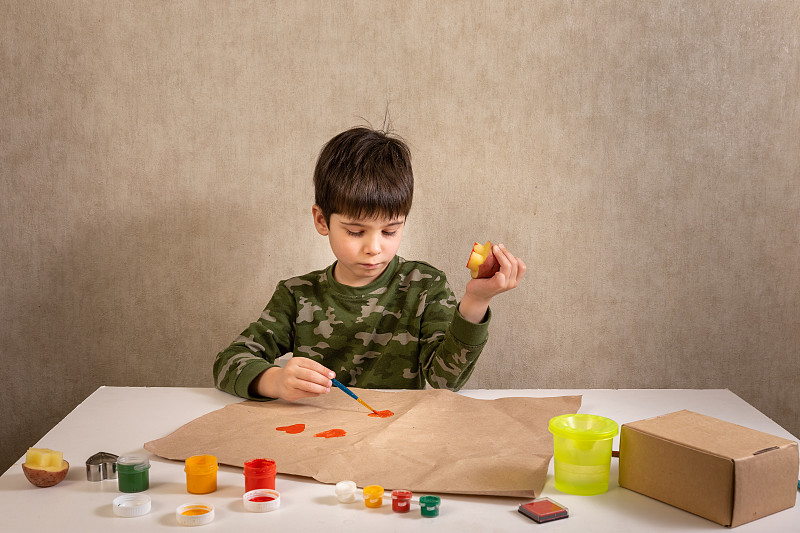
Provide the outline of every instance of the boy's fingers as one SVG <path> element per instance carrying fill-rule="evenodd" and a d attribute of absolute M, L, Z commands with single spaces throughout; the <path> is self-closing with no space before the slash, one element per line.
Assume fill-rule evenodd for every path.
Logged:
<path fill-rule="evenodd" d="M 303 384 L 308 384 L 308 386 L 302 387 L 306 390 L 317 392 L 324 392 L 320 389 L 328 390 L 331 385 L 331 380 L 324 375 L 312 369 L 306 368 L 299 368 L 295 374 L 295 377 Z"/>
<path fill-rule="evenodd" d="M 523 260 L 522 259 L 518 259 L 518 267 L 517 278 L 518 282 L 524 275 L 526 271 L 527 267 Z"/>
<path fill-rule="evenodd" d="M 300 376 L 294 375 L 285 382 L 286 392 L 284 399 L 291 401 L 307 397 L 313 397 L 328 393 L 330 389 L 323 385 L 304 379 Z"/>
<path fill-rule="evenodd" d="M 326 389 L 319 393 L 315 392 L 312 392 L 297 388 L 293 388 L 282 398 L 288 401 L 295 401 L 303 398 L 316 397 L 321 395 L 327 393 Z"/>
<path fill-rule="evenodd" d="M 497 247 L 497 251 L 495 254 L 496 257 L 501 264 L 501 265 L 506 264 L 513 266 L 517 262 L 517 258 L 502 244 L 498 244 Z"/>
<path fill-rule="evenodd" d="M 295 389 L 304 392 L 303 396 L 315 396 L 329 392 L 329 388 L 311 381 L 299 379 L 296 382 Z"/>
<path fill-rule="evenodd" d="M 501 268 L 505 264 L 509 264 L 508 256 L 508 252 L 502 244 L 498 244 L 500 245 L 495 245 L 492 251 L 496 259 L 501 265 Z"/>
<path fill-rule="evenodd" d="M 501 270 L 505 275 L 502 286 L 506 289 L 515 288 L 518 284 L 526 267 L 521 259 L 516 258 L 503 244 L 499 244 L 495 253 L 497 259 L 501 266 Z"/>
<path fill-rule="evenodd" d="M 286 380 L 284 381 L 285 391 L 284 398 L 290 401 L 296 400 L 300 398 L 316 396 L 330 392 L 331 382 L 327 376 L 332 375 L 331 371 L 319 363 L 310 359 L 303 357 L 293 357 L 287 363 L 284 369 L 286 373 Z"/>
<path fill-rule="evenodd" d="M 329 380 L 335 376 L 335 373 L 326 367 L 314 360 L 304 357 L 293 358 L 290 361 L 297 361 L 297 366 L 319 374 L 320 376 Z"/>

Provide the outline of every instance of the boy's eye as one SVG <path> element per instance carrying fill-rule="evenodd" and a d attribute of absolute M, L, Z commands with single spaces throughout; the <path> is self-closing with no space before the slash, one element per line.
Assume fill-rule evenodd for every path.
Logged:
<path fill-rule="evenodd" d="M 349 236 L 358 237 L 362 235 L 363 235 L 363 231 L 355 232 L 350 230 L 346 230 Z"/>
<path fill-rule="evenodd" d="M 396 235 L 397 231 L 396 230 L 394 231 L 383 231 L 383 234 L 390 237 Z"/>

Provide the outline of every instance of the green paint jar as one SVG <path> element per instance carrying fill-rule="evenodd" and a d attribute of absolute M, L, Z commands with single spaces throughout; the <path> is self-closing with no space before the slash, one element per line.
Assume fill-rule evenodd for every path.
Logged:
<path fill-rule="evenodd" d="M 431 495 L 426 495 L 421 497 L 419 501 L 420 503 L 421 515 L 424 517 L 435 517 L 439 515 L 440 497 Z"/>
<path fill-rule="evenodd" d="M 124 456 L 117 459 L 117 471 L 118 487 L 120 492 L 133 493 L 145 491 L 149 488 L 149 472 L 150 466 L 148 457 L 143 456 Z"/>

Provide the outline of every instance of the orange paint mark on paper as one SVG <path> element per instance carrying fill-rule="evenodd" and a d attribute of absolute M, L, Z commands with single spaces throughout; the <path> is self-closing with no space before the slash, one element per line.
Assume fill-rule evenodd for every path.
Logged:
<path fill-rule="evenodd" d="M 301 433 L 305 428 L 305 424 L 299 423 L 301 424 L 295 424 L 288 426 L 274 428 L 279 431 L 283 431 L 289 434 L 294 434 Z"/>
<path fill-rule="evenodd" d="M 371 417 L 386 418 L 394 415 L 393 411 L 388 410 L 385 410 L 381 411 L 375 411 L 367 415 Z"/>
<path fill-rule="evenodd" d="M 332 429 L 313 435 L 316 437 L 332 438 L 333 437 L 342 437 L 346 435 L 346 431 L 341 429 Z"/>

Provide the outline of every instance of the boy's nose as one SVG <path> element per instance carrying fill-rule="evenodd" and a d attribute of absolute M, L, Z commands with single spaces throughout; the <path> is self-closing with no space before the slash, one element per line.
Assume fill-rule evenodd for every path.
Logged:
<path fill-rule="evenodd" d="M 371 255 L 375 255 L 379 254 L 381 250 L 380 243 L 380 237 L 374 237 L 367 240 L 365 244 L 365 253 Z"/>

